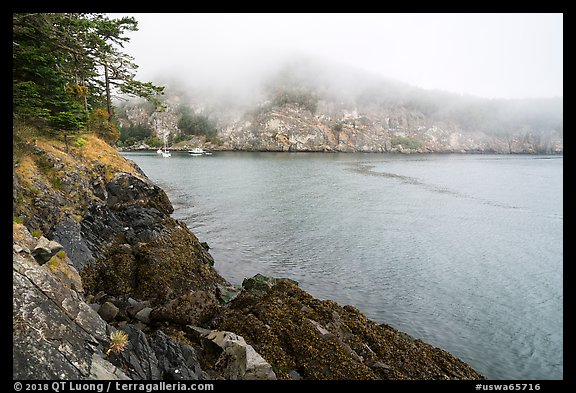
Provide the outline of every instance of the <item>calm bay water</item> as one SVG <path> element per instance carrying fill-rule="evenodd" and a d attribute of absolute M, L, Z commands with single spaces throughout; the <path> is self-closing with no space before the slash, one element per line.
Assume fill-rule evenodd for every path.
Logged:
<path fill-rule="evenodd" d="M 376 322 L 385 323 L 457 355 L 490 379 L 563 379 L 563 157 L 538 156 L 466 155 L 421 155 L 217 152 L 213 156 L 192 157 L 184 153 L 173 153 L 168 160 L 155 153 L 123 153 L 166 191 L 175 208 L 174 217 L 185 222 L 200 239 L 209 243 L 217 270 L 234 285 L 257 273 L 297 280 L 302 288 L 317 297 L 355 306 Z"/>

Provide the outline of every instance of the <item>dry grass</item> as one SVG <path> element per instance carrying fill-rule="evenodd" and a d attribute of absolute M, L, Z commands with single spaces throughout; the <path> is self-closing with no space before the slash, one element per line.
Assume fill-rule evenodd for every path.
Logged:
<path fill-rule="evenodd" d="M 17 175 L 19 181 L 26 187 L 31 187 L 33 179 L 37 179 L 41 174 L 36 164 L 31 155 L 27 154 L 20 157 L 18 165 L 15 169 L 15 175 Z"/>
<path fill-rule="evenodd" d="M 101 164 L 110 169 L 107 172 L 111 174 L 120 171 L 129 173 L 138 176 L 137 172 L 131 164 L 114 148 L 94 135 L 88 135 L 83 138 L 87 141 L 86 145 L 79 148 L 73 148 L 77 151 L 81 151 L 82 155 L 88 160 L 93 162 L 93 164 Z M 110 178 L 105 179 L 110 181 Z"/>
<path fill-rule="evenodd" d="M 105 185 L 117 172 L 126 172 L 138 177 L 142 177 L 130 161 L 126 159 L 114 148 L 92 134 L 85 134 L 80 136 L 72 136 L 68 138 L 68 150 L 64 141 L 61 137 L 56 138 L 45 135 L 38 135 L 34 138 L 18 144 L 18 156 L 14 156 L 13 174 L 19 185 L 19 191 L 14 202 L 14 215 L 26 220 L 33 227 L 45 230 L 55 223 L 50 220 L 59 220 L 61 216 L 71 214 L 78 222 L 85 212 L 86 205 L 91 198 L 95 198 L 87 182 L 90 178 L 100 175 Z M 39 217 L 35 205 L 36 197 L 45 200 L 58 201 L 43 222 L 35 221 L 33 217 Z M 82 145 L 75 143 L 80 137 L 86 142 Z M 80 178 L 87 181 L 78 182 Z"/>
<path fill-rule="evenodd" d="M 137 176 L 138 174 L 134 167 L 114 148 L 92 134 L 86 134 L 81 137 L 86 141 L 86 144 L 80 147 L 74 146 L 74 137 L 69 137 L 69 150 L 67 153 L 65 143 L 60 140 L 43 136 L 36 138 L 35 145 L 46 152 L 51 156 L 58 159 L 65 165 L 69 165 L 76 166 L 79 158 L 91 167 L 98 165 L 103 165 L 106 169 L 106 179 L 108 182 L 115 172 L 127 172 Z M 19 159 L 18 166 L 16 172 L 20 179 L 27 179 L 27 185 L 31 184 L 31 179 L 37 179 L 40 173 L 36 163 L 29 151 L 23 153 Z"/>

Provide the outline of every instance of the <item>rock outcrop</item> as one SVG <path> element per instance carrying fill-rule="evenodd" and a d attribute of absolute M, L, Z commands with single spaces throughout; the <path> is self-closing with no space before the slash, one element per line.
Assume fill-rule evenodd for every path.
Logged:
<path fill-rule="evenodd" d="M 190 346 L 170 338 L 160 330 L 149 335 L 132 325 L 125 325 L 121 329 L 128 334 L 129 343 L 126 350 L 111 356 L 111 360 L 117 364 L 121 364 L 130 378 L 137 380 L 204 380 L 209 379 L 208 374 L 201 369 L 195 350 Z"/>
<path fill-rule="evenodd" d="M 278 377 L 284 379 L 302 378 L 307 379 L 483 379 L 480 375 L 463 362 L 448 353 L 398 331 L 386 325 L 379 325 L 365 317 L 360 311 L 350 306 L 343 307 L 332 301 L 320 301 L 299 288 L 293 281 L 284 279 L 266 279 L 259 275 L 253 279 L 244 281 L 249 286 L 242 293 L 219 312 L 208 325 L 213 329 L 232 331 L 244 337 L 273 367 Z M 254 286 L 254 282 L 271 284 Z"/>
<path fill-rule="evenodd" d="M 84 300 L 82 294 L 54 275 L 47 264 L 40 266 L 29 252 L 13 250 L 13 379 L 20 379 L 127 379 L 126 375 L 105 358 L 104 352 L 109 343 L 106 324 Z M 34 242 L 33 238 L 21 224 L 14 224 L 15 244 L 22 246 Z"/>
<path fill-rule="evenodd" d="M 508 130 L 504 133 L 496 134 L 463 127 L 453 122 L 433 119 L 416 110 L 410 110 L 403 108 L 388 108 L 377 111 L 362 111 L 357 108 L 332 112 L 323 112 L 323 108 L 332 105 L 328 102 L 320 102 L 315 113 L 295 102 L 272 107 L 260 113 L 248 113 L 241 119 L 234 123 L 225 126 L 218 135 L 222 142 L 221 149 L 256 151 L 368 152 L 375 153 L 388 152 L 411 153 L 419 152 L 452 153 L 561 153 L 563 149 L 563 139 L 560 131 L 552 129 L 541 131 L 528 128 Z"/>
<path fill-rule="evenodd" d="M 49 262 L 41 266 L 24 247 L 36 241 L 22 224 L 14 224 L 13 279 L 13 379 L 105 379 L 110 380 L 149 379 L 189 380 L 208 379 L 208 374 L 201 369 L 194 348 L 170 337 L 158 329 L 148 336 L 132 324 L 123 324 L 122 328 L 128 335 L 127 348 L 119 353 L 107 353 L 110 346 L 110 333 L 117 329 L 106 322 L 113 322 L 118 315 L 120 309 L 107 300 L 96 311 L 92 304 L 88 303 L 79 289 L 82 285 L 70 286 L 69 280 L 53 271 Z M 73 266 L 69 266 L 68 271 L 79 277 Z"/>

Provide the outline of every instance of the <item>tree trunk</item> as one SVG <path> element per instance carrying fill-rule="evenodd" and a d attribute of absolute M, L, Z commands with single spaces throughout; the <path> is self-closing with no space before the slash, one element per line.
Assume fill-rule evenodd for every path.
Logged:
<path fill-rule="evenodd" d="M 105 83 L 106 97 L 107 103 L 108 119 L 109 123 L 112 119 L 112 108 L 111 99 L 110 84 L 109 79 L 108 66 L 106 62 L 104 62 L 104 69 Z"/>

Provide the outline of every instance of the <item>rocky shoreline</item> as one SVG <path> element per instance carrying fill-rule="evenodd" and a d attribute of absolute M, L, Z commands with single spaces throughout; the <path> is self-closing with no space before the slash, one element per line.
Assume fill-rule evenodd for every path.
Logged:
<path fill-rule="evenodd" d="M 212 152 L 242 152 L 277 153 L 281 152 L 292 153 L 354 153 L 409 154 L 492 154 L 515 155 L 528 155 L 563 156 L 563 150 L 548 152 L 537 152 L 533 150 L 508 152 L 493 150 L 463 150 L 437 151 L 408 149 L 372 152 L 374 151 L 347 151 L 325 150 L 310 150 L 296 151 L 274 150 L 262 149 L 252 150 L 225 148 L 218 146 L 209 144 L 201 146 L 203 149 Z M 156 153 L 158 149 L 144 144 L 118 148 L 118 152 L 137 152 Z M 188 146 L 175 146 L 167 147 L 168 152 L 187 152 L 193 148 L 191 144 Z"/>
<path fill-rule="evenodd" d="M 164 191 L 150 182 L 138 167 L 124 158 L 113 148 L 90 135 L 86 145 L 67 149 L 62 142 L 39 138 L 15 153 L 13 173 L 13 379 L 170 379 L 174 380 L 261 379 L 484 379 L 467 364 L 448 353 L 387 326 L 371 321 L 355 308 L 312 297 L 291 280 L 258 275 L 245 279 L 240 288 L 230 285 L 213 267 L 214 261 L 206 244 L 200 242 L 184 223 L 172 218 L 173 207 Z"/>

